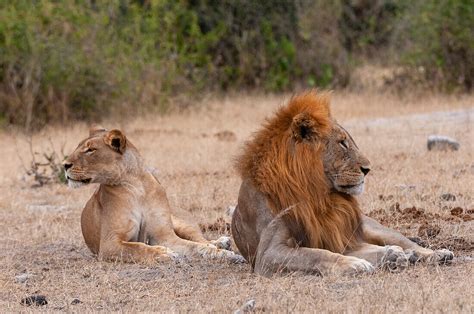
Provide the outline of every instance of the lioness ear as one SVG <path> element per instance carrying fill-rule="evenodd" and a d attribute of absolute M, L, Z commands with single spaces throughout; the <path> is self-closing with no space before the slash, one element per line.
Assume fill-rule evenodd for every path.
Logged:
<path fill-rule="evenodd" d="M 315 141 L 320 135 L 318 131 L 318 125 L 316 121 L 310 114 L 304 112 L 294 116 L 291 127 L 293 136 L 298 143 L 304 140 L 311 141 Z"/>
<path fill-rule="evenodd" d="M 105 143 L 118 152 L 122 154 L 123 154 L 126 148 L 126 143 L 127 141 L 125 135 L 119 130 L 115 129 L 110 131 L 105 135 L 104 139 Z"/>
<path fill-rule="evenodd" d="M 106 132 L 107 130 L 101 126 L 96 124 L 92 124 L 89 130 L 89 136 L 91 137 L 97 134 L 102 132 Z"/>

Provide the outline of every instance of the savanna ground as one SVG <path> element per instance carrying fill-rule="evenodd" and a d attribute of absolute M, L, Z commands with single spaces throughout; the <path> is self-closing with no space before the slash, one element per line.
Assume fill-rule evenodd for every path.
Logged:
<path fill-rule="evenodd" d="M 436 248 L 447 247 L 454 251 L 456 258 L 450 266 L 413 266 L 399 274 L 383 272 L 355 277 L 321 277 L 298 274 L 283 275 L 272 279 L 259 277 L 252 273 L 249 265 L 231 265 L 214 261 L 183 261 L 151 266 L 98 262 L 85 246 L 80 229 L 80 212 L 96 186 L 72 190 L 62 184 L 51 184 L 36 188 L 25 174 L 22 163 L 27 164 L 30 158 L 27 137 L 15 132 L 0 132 L 2 147 L 0 170 L 0 307 L 5 311 L 26 310 L 19 302 L 25 295 L 44 294 L 49 302 L 41 310 L 96 311 L 165 311 L 232 312 L 252 298 L 256 301 L 254 312 L 316 311 L 413 312 L 472 312 L 474 308 L 474 243 L 474 202 L 473 193 L 474 171 L 474 95 L 451 97 L 439 95 L 400 98 L 388 95 L 335 93 L 333 100 L 333 114 L 351 133 L 360 148 L 372 162 L 372 170 L 368 177 L 365 193 L 359 197 L 363 211 L 409 236 L 419 237 L 425 244 Z M 213 238 L 218 234 L 228 234 L 226 208 L 236 204 L 240 180 L 232 167 L 232 160 L 245 140 L 274 109 L 288 100 L 288 96 L 235 96 L 208 100 L 201 110 L 165 116 L 152 116 L 124 122 L 108 121 L 103 126 L 122 128 L 139 149 L 149 165 L 158 168 L 172 206 L 184 209 L 206 228 L 206 235 Z M 37 152 L 47 151 L 51 140 L 58 152 L 63 145 L 65 153 L 71 152 L 87 132 L 87 125 L 76 124 L 68 127 L 46 128 L 32 138 L 33 148 Z M 427 152 L 426 141 L 429 134 L 443 134 L 459 139 L 462 148 L 455 152 Z M 26 273 L 30 277 L 24 282 L 15 277 Z"/>

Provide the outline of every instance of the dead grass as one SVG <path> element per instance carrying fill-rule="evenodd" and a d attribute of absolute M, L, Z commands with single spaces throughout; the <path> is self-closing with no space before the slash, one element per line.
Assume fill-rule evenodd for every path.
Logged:
<path fill-rule="evenodd" d="M 23 135 L 0 132 L 2 147 L 0 169 L 0 268 L 0 307 L 5 311 L 20 311 L 26 309 L 19 303 L 23 297 L 36 293 L 45 295 L 49 303 L 41 310 L 94 311 L 165 311 L 232 312 L 250 299 L 256 299 L 256 312 L 334 311 L 369 312 L 473 312 L 474 298 L 472 293 L 474 265 L 473 260 L 474 221 L 450 213 L 453 208 L 460 207 L 465 215 L 473 208 L 474 157 L 473 144 L 474 96 L 453 97 L 430 95 L 423 98 L 402 99 L 386 95 L 344 93 L 333 95 L 333 114 L 350 132 L 373 164 L 366 191 L 360 199 L 364 211 L 410 236 L 421 236 L 423 240 L 434 247 L 450 245 L 458 257 L 452 265 L 440 267 L 415 266 L 400 274 L 379 273 L 355 278 L 324 278 L 295 274 L 269 279 L 252 274 L 248 265 L 227 265 L 212 261 L 181 262 L 176 264 L 160 264 L 153 267 L 98 262 L 85 246 L 80 229 L 80 212 L 96 186 L 73 190 L 59 184 L 33 188 L 23 172 L 18 155 L 28 156 L 29 147 Z M 232 159 L 243 142 L 274 109 L 288 98 L 280 96 L 234 96 L 229 98 L 209 100 L 200 110 L 163 117 L 148 117 L 120 123 L 105 123 L 107 127 L 121 127 L 151 165 L 158 168 L 172 205 L 188 211 L 201 223 L 212 223 L 225 215 L 225 208 L 236 203 L 240 180 L 232 169 Z M 48 146 L 48 138 L 54 136 L 53 144 L 59 147 L 65 143 L 65 152 L 70 152 L 87 133 L 86 125 L 79 124 L 64 128 L 47 128 L 32 138 L 36 148 Z M 427 135 L 437 132 L 460 140 L 461 148 L 458 152 L 428 152 L 426 148 Z M 24 273 L 34 275 L 24 283 L 16 283 L 15 276 Z M 433 239 L 423 233 L 426 228 L 440 229 Z M 456 201 L 446 201 L 440 197 L 446 192 L 455 195 Z M 76 297 L 81 303 L 70 305 Z"/>

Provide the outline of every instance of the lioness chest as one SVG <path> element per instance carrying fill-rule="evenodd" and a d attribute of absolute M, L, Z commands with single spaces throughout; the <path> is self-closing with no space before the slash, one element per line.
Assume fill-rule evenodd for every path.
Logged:
<path fill-rule="evenodd" d="M 149 244 L 155 244 L 159 242 L 159 235 L 155 231 L 161 226 L 167 225 L 170 215 L 158 206 L 153 206 L 147 202 L 137 201 L 131 203 L 129 207 L 123 209 L 123 216 L 118 224 L 122 225 L 125 241 L 132 242 L 141 242 Z"/>

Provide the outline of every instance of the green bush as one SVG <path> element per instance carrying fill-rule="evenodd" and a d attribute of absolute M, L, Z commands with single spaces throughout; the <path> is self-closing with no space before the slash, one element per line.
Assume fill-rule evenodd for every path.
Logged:
<path fill-rule="evenodd" d="M 204 91 L 216 91 L 232 89 L 260 89 L 268 91 L 283 91 L 301 87 L 342 87 L 348 84 L 354 60 L 380 55 L 389 48 L 404 56 L 403 63 L 414 70 L 424 69 L 427 80 L 434 80 L 448 86 L 462 86 L 467 89 L 472 88 L 473 72 L 473 34 L 474 4 L 468 0 L 396 1 L 392 0 L 362 1 L 340 0 L 333 1 L 277 0 L 115 0 L 107 1 L 85 0 L 19 0 L 0 2 L 0 125 L 16 124 L 31 129 L 52 122 L 65 122 L 71 120 L 96 120 L 108 114 L 148 110 L 164 111 L 174 99 L 193 99 Z"/>
<path fill-rule="evenodd" d="M 426 80 L 437 86 L 450 90 L 469 90 L 473 89 L 474 71 L 474 2 L 470 0 L 427 0 L 423 1 L 404 1 L 404 14 L 401 15 L 398 24 L 399 29 L 395 43 L 404 46 L 403 63 L 423 74 Z"/>

